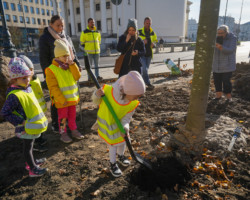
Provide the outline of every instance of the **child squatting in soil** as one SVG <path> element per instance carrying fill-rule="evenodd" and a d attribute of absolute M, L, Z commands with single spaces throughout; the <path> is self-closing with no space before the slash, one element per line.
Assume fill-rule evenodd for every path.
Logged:
<path fill-rule="evenodd" d="M 46 173 L 47 169 L 38 167 L 45 162 L 45 159 L 42 159 L 34 161 L 33 154 L 33 147 L 34 139 L 39 138 L 41 134 L 47 130 L 48 121 L 41 108 L 30 86 L 30 79 L 33 73 L 29 69 L 25 63 L 23 59 L 16 57 L 10 60 L 9 67 L 10 82 L 9 84 L 10 86 L 7 90 L 7 98 L 2 108 L 1 113 L 5 119 L 15 126 L 15 133 L 17 137 L 23 140 L 23 152 L 26 164 L 26 168 L 29 172 L 29 177 L 36 177 L 41 176 Z"/>
<path fill-rule="evenodd" d="M 117 116 L 124 128 L 129 138 L 129 124 L 131 120 L 136 108 L 139 104 L 139 101 L 137 99 L 145 93 L 145 84 L 140 74 L 136 71 L 131 71 L 126 75 L 120 77 L 112 86 L 105 84 L 102 89 L 96 90 L 92 96 L 93 102 L 100 106 L 97 114 L 98 132 L 99 136 L 109 145 L 109 150 L 110 164 L 111 172 L 114 177 L 118 177 L 122 175 L 122 172 L 118 166 L 116 162 L 116 154 L 118 154 L 118 160 L 121 165 L 126 166 L 130 165 L 130 161 L 124 156 L 126 145 L 123 132 L 121 133 L 111 113 L 105 103 L 101 98 L 104 93 L 105 95 L 112 106 Z"/>
<path fill-rule="evenodd" d="M 32 89 L 34 94 L 38 101 L 44 113 L 47 111 L 47 107 L 46 103 L 42 89 L 40 81 L 36 74 L 34 72 L 34 66 L 31 60 L 27 57 L 23 55 L 19 55 L 18 57 L 24 60 L 25 63 L 32 73 L 34 73 L 31 78 L 30 83 Z M 48 149 L 44 146 L 47 142 L 47 140 L 43 137 L 44 133 L 41 133 L 41 136 L 35 140 L 33 147 L 33 151 L 41 152 L 46 152 Z"/>
<path fill-rule="evenodd" d="M 69 48 L 65 42 L 61 39 L 57 39 L 54 44 L 55 44 L 54 53 L 55 57 L 52 62 L 52 63 L 45 71 L 46 77 L 46 81 L 48 88 L 50 92 L 50 96 L 52 103 L 57 108 L 59 124 L 64 123 L 62 130 L 60 130 L 61 134 L 60 140 L 65 143 L 69 143 L 73 141 L 72 140 L 67 133 L 65 124 L 68 119 L 68 125 L 71 131 L 72 137 L 79 139 L 83 139 L 83 137 L 77 129 L 76 120 L 76 106 L 79 101 L 79 96 L 77 83 L 76 81 L 80 79 L 81 74 L 78 67 L 75 62 L 70 59 L 70 53 Z"/>

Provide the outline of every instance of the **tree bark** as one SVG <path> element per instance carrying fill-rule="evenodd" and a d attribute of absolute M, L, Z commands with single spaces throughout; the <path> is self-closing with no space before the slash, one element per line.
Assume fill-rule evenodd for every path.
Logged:
<path fill-rule="evenodd" d="M 220 0 L 201 0 L 201 4 L 197 37 L 195 54 L 194 61 L 194 73 L 192 83 L 191 94 L 187 116 L 187 118 L 185 126 L 179 127 L 182 138 L 177 135 L 176 139 L 181 141 L 183 143 L 189 144 L 193 147 L 205 140 L 205 117 L 207 106 L 207 102 L 210 83 L 210 78 L 211 74 L 216 34 L 217 30 Z"/>

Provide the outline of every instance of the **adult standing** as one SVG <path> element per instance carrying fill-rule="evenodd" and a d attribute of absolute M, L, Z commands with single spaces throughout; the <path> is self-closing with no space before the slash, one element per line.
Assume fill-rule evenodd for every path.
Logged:
<path fill-rule="evenodd" d="M 232 86 L 231 82 L 232 72 L 236 70 L 236 52 L 237 40 L 236 36 L 232 33 L 229 32 L 229 28 L 225 25 L 221 25 L 217 30 L 217 37 L 215 49 L 214 53 L 213 66 L 213 75 L 216 92 L 216 95 L 215 100 L 219 100 L 222 98 L 222 94 L 224 93 L 227 99 L 227 101 L 232 101 L 231 90 L 232 92 Z"/>
<path fill-rule="evenodd" d="M 70 54 L 70 59 L 74 61 L 77 65 L 81 72 L 81 68 L 78 58 L 77 60 L 76 52 L 73 45 L 71 38 L 67 35 L 65 34 L 64 29 L 64 19 L 58 15 L 55 15 L 51 18 L 49 26 L 44 29 L 44 31 L 39 40 L 39 52 L 40 64 L 43 71 L 44 77 L 45 78 L 46 77 L 45 73 L 45 69 L 51 65 L 52 61 L 55 57 L 54 52 L 54 43 L 56 39 L 61 39 L 66 43 L 69 48 Z M 58 118 L 57 110 L 55 106 L 56 105 L 51 105 L 52 130 L 56 132 L 58 132 L 59 131 Z"/>
<path fill-rule="evenodd" d="M 127 28 L 123 35 L 120 36 L 118 41 L 117 50 L 123 54 L 125 54 L 120 73 L 119 72 L 119 77 L 128 74 L 129 71 L 138 71 L 141 75 L 141 65 L 142 67 L 141 57 L 145 55 L 145 47 L 143 42 L 141 38 L 138 37 L 137 30 L 137 20 L 135 19 L 129 19 L 128 23 Z"/>
<path fill-rule="evenodd" d="M 81 45 L 84 46 L 84 51 L 89 54 L 88 55 L 89 60 L 91 67 L 93 62 L 94 61 L 95 70 L 95 74 L 98 80 L 102 80 L 102 77 L 99 76 L 99 67 L 100 53 L 101 35 L 100 33 L 95 26 L 95 21 L 93 18 L 89 18 L 88 20 L 88 24 L 87 28 L 83 31 L 82 32 L 80 38 Z M 91 79 L 89 78 L 88 78 L 89 80 Z"/>
<path fill-rule="evenodd" d="M 140 29 L 139 30 L 139 35 L 142 39 L 144 42 L 146 50 L 145 56 L 142 57 L 142 74 L 145 84 L 150 88 L 154 88 L 154 87 L 150 82 L 148 73 L 149 65 L 150 67 L 151 60 L 153 57 L 153 49 L 152 49 L 155 45 L 156 44 L 153 44 L 158 42 L 156 33 L 155 33 L 151 27 L 152 21 L 152 20 L 150 17 L 146 17 L 144 20 L 144 27 Z"/>

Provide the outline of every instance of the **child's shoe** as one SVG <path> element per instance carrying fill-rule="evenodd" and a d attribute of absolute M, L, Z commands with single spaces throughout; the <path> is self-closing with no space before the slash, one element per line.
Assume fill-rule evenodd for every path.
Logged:
<path fill-rule="evenodd" d="M 123 165 L 125 167 L 129 166 L 130 165 L 130 161 L 123 155 L 118 155 L 118 159 L 119 163 Z"/>
<path fill-rule="evenodd" d="M 43 168 L 35 167 L 35 168 L 31 170 L 30 168 L 29 173 L 29 177 L 39 177 L 43 175 L 47 172 L 47 168 Z"/>
<path fill-rule="evenodd" d="M 48 148 L 45 147 L 39 144 L 37 144 L 35 143 L 33 147 L 33 151 L 43 153 L 49 150 L 48 149 Z"/>
<path fill-rule="evenodd" d="M 120 177 L 122 175 L 122 171 L 120 169 L 117 165 L 116 162 L 114 164 L 110 163 L 111 166 L 110 167 L 111 174 L 115 177 Z"/>
<path fill-rule="evenodd" d="M 41 159 L 37 159 L 35 160 L 35 164 L 39 167 L 43 165 L 45 163 L 46 159 L 47 158 L 39 158 Z M 26 163 L 25 169 L 29 171 L 30 169 L 30 167 L 26 161 L 25 165 Z"/>
<path fill-rule="evenodd" d="M 83 134 L 82 136 L 81 133 L 76 129 L 72 131 L 71 130 L 72 136 L 73 137 L 77 139 L 79 139 L 79 140 L 84 138 Z"/>
<path fill-rule="evenodd" d="M 73 141 L 72 140 L 68 135 L 66 132 L 65 132 L 61 133 L 61 135 L 60 140 L 65 143 L 69 143 Z"/>

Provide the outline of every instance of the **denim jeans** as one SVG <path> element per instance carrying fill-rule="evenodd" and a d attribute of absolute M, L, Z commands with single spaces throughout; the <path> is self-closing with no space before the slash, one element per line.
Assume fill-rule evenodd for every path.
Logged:
<path fill-rule="evenodd" d="M 88 56 L 90 65 L 91 67 L 94 60 L 95 72 L 96 79 L 99 75 L 99 66 L 100 54 L 88 54 Z M 89 79 L 89 74 L 88 77 Z"/>
<path fill-rule="evenodd" d="M 141 59 L 142 65 L 142 71 L 141 69 L 142 73 L 142 76 L 146 85 L 150 85 L 149 74 L 148 76 L 148 71 L 151 61 L 151 57 L 147 57 L 143 56 Z"/>

